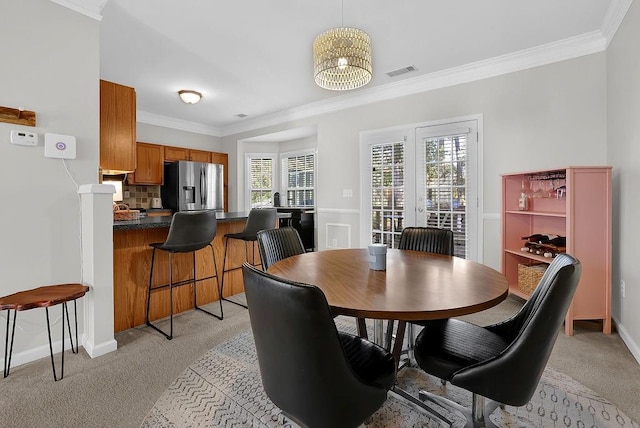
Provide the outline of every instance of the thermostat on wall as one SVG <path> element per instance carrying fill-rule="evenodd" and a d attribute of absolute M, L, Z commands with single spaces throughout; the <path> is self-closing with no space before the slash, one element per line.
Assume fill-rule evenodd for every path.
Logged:
<path fill-rule="evenodd" d="M 46 133 L 44 137 L 44 153 L 45 157 L 53 158 L 72 159 L 76 159 L 76 138 L 73 136 L 63 135 L 50 133 Z"/>
<path fill-rule="evenodd" d="M 38 146 L 38 134 L 36 133 L 17 130 L 12 130 L 10 134 L 10 140 L 12 144 L 30 146 Z"/>

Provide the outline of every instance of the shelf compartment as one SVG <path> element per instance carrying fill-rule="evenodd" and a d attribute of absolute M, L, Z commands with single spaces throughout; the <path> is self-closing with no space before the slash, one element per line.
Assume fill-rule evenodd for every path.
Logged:
<path fill-rule="evenodd" d="M 505 249 L 505 252 L 514 255 L 521 257 L 525 259 L 532 260 L 543 263 L 547 263 L 548 264 L 552 262 L 553 258 L 543 257 L 545 256 L 538 255 L 517 250 L 509 250 Z"/>

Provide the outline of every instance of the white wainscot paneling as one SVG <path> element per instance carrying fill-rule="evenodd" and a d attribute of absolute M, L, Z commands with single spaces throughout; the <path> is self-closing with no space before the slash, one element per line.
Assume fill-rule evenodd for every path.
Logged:
<path fill-rule="evenodd" d="M 319 245 L 317 250 L 343 248 L 352 248 L 353 244 L 359 242 L 357 234 L 359 229 L 360 214 L 360 210 L 342 209 L 325 209 L 317 209 L 318 217 L 318 231 Z"/>
<path fill-rule="evenodd" d="M 335 223 L 326 223 L 325 227 L 326 233 L 325 247 L 328 249 L 345 248 L 351 248 L 351 225 L 347 224 Z"/>

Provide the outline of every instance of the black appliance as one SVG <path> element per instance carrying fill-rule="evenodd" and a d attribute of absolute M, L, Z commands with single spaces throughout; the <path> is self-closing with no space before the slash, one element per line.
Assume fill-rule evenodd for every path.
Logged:
<path fill-rule="evenodd" d="M 304 247 L 306 251 L 315 251 L 314 222 L 314 216 L 315 212 L 313 209 L 280 207 L 276 210 L 281 213 L 291 213 L 291 218 L 279 218 L 279 227 L 284 227 L 291 226 L 297 230 L 303 243 Z"/>

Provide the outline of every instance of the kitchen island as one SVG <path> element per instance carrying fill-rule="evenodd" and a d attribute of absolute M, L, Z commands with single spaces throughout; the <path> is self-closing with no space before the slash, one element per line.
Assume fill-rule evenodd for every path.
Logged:
<path fill-rule="evenodd" d="M 171 222 L 171 215 L 170 216 L 144 217 L 138 220 L 114 221 L 113 229 L 114 267 L 114 331 L 116 332 L 144 324 L 147 300 L 147 292 L 152 250 L 148 244 L 165 241 Z M 221 280 L 224 251 L 224 234 L 242 232 L 249 212 L 218 213 L 217 235 L 212 242 L 215 253 L 215 260 Z M 152 320 L 169 316 L 169 288 L 153 292 L 151 301 L 150 316 Z M 174 314 L 194 308 L 192 284 L 187 284 L 174 289 L 173 294 Z M 173 283 L 192 278 L 192 254 L 174 254 Z M 156 253 L 154 272 L 154 286 L 168 284 L 169 280 L 168 253 L 161 251 Z M 214 275 L 214 270 L 210 247 L 196 251 L 197 278 L 202 278 Z M 216 278 L 198 281 L 198 306 L 218 300 Z M 227 254 L 227 267 L 234 268 L 241 266 L 245 259 L 244 241 L 230 240 Z M 226 273 L 223 293 L 225 297 L 243 292 L 242 274 L 239 268 Z M 257 245 L 254 253 L 255 261 L 259 260 Z"/>

